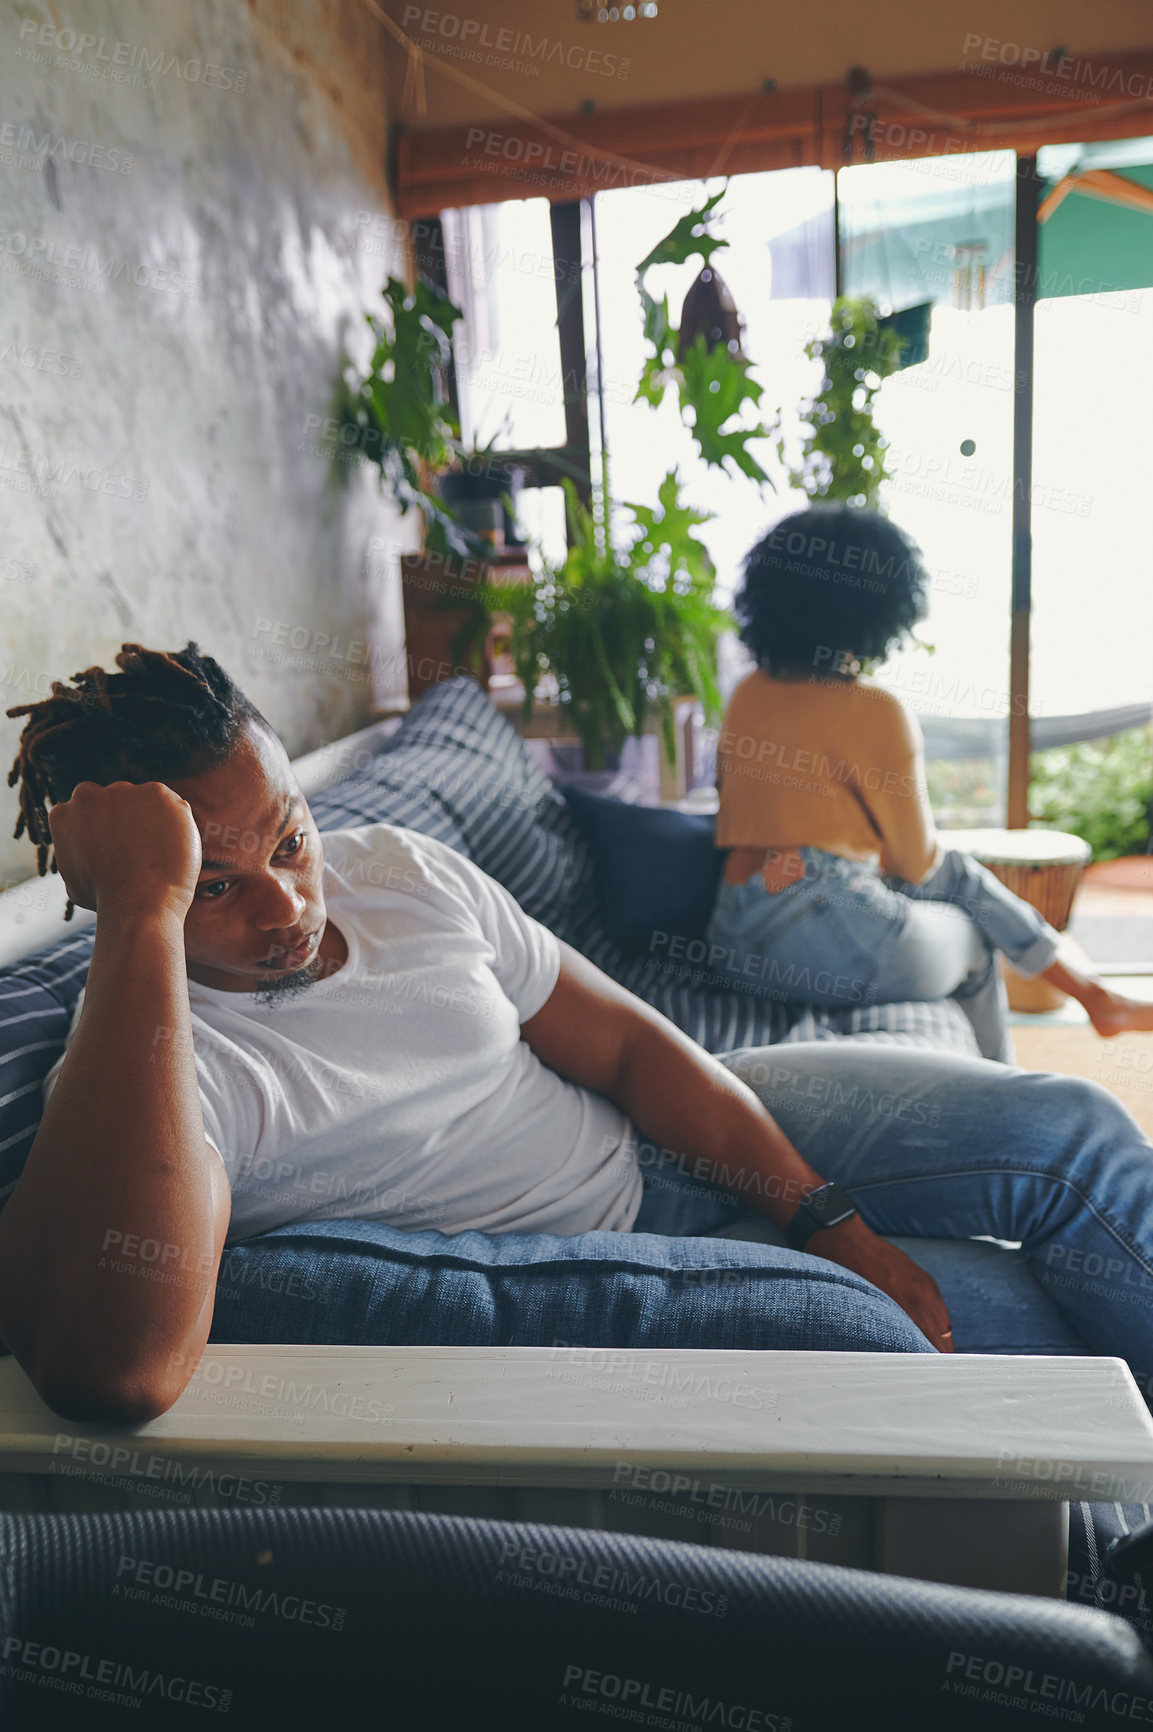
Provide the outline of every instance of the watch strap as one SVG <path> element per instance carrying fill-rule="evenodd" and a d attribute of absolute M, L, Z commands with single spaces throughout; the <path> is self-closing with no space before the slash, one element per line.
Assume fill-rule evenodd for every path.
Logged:
<path fill-rule="evenodd" d="M 784 1229 L 786 1241 L 791 1249 L 804 1250 L 810 1238 L 819 1231 L 839 1224 L 857 1214 L 857 1208 L 849 1194 L 833 1182 L 815 1189 L 803 1200 L 793 1218 Z"/>

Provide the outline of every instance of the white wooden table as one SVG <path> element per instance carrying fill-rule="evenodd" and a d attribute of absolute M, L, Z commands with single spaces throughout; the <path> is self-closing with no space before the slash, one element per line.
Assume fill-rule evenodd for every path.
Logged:
<path fill-rule="evenodd" d="M 1153 1423 L 1123 1362 L 1110 1359 L 497 1348 L 232 1346 L 208 1351 L 180 1401 L 158 1420 L 137 1429 L 80 1426 L 52 1414 L 13 1359 L 0 1362 L 0 1507 L 62 1507 L 95 1507 L 161 1500 L 192 1487 L 199 1503 L 310 1501 L 438 1506 L 412 1487 L 456 1488 L 442 1506 L 566 1521 L 587 1524 L 666 1533 L 677 1506 L 690 1517 L 684 1537 L 707 1543 L 807 1555 L 931 1579 L 1060 1596 L 1064 1590 L 1069 1499 L 1135 1502 L 1153 1498 Z M 529 1498 L 515 1505 L 460 1501 L 461 1488 L 515 1488 Z M 827 1544 L 830 1523 L 788 1517 L 785 1508 L 843 1512 L 844 1546 Z M 743 1524 L 700 1516 L 727 1506 L 757 1517 Z M 34 1490 L 54 1482 L 57 1496 L 38 1502 Z"/>

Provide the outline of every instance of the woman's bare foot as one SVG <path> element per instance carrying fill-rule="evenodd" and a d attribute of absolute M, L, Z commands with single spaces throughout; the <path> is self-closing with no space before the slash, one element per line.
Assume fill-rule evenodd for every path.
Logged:
<path fill-rule="evenodd" d="M 1081 999 L 1095 1031 L 1105 1039 L 1127 1032 L 1153 1032 L 1153 1004 L 1132 999 L 1102 987 L 1099 992 Z"/>
<path fill-rule="evenodd" d="M 1092 972 L 1092 964 L 1081 948 L 1063 936 L 1057 959 L 1040 977 L 1082 1005 L 1095 1031 L 1104 1038 L 1135 1032 L 1153 1032 L 1153 1003 L 1135 1000 L 1114 991 L 1098 976 Z"/>
<path fill-rule="evenodd" d="M 1124 992 L 1112 992 L 1101 977 L 1092 972 L 1092 964 L 1082 950 L 1063 937 L 1057 960 L 1043 972 L 1040 978 L 1083 1005 L 1093 1027 L 1106 1041 L 1116 1034 L 1153 1034 L 1153 1007 L 1136 998 L 1125 998 Z"/>

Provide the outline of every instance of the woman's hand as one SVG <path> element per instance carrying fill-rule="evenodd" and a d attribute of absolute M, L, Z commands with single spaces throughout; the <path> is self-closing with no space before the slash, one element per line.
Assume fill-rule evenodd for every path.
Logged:
<path fill-rule="evenodd" d="M 899 1305 L 940 1352 L 955 1351 L 948 1313 L 936 1282 L 903 1252 L 876 1234 L 856 1215 L 832 1227 L 813 1232 L 806 1244 L 806 1251 L 848 1268 L 885 1292 Z"/>
<path fill-rule="evenodd" d="M 68 800 L 53 805 L 47 816 L 58 868 L 74 904 L 106 914 L 117 911 L 150 913 L 169 908 L 183 919 L 194 897 L 202 859 L 201 842 L 190 804 L 166 785 L 157 781 L 140 784 L 118 781 L 103 786 L 89 781 L 79 783 Z"/>

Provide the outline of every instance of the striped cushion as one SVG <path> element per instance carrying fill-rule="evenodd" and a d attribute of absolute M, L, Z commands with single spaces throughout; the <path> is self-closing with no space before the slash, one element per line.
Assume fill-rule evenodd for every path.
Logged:
<path fill-rule="evenodd" d="M 43 1079 L 62 1049 L 77 998 L 86 978 L 93 945 L 93 933 L 88 931 L 59 942 L 14 967 L 0 971 L 0 1205 L 7 1200 L 22 1171 L 41 1116 Z"/>
<path fill-rule="evenodd" d="M 357 774 L 309 798 L 309 807 L 321 832 L 355 827 L 384 821 L 417 831 L 441 841 L 468 856 L 469 851 L 454 815 L 433 792 L 399 768 L 394 775 Z"/>
<path fill-rule="evenodd" d="M 426 789 L 453 815 L 472 861 L 505 886 L 530 915 L 559 932 L 579 887 L 591 880 L 592 862 L 586 843 L 570 819 L 564 799 L 545 773 L 533 762 L 517 732 L 474 681 L 460 677 L 427 690 L 385 746 L 374 773 L 387 777 L 391 785 Z"/>

